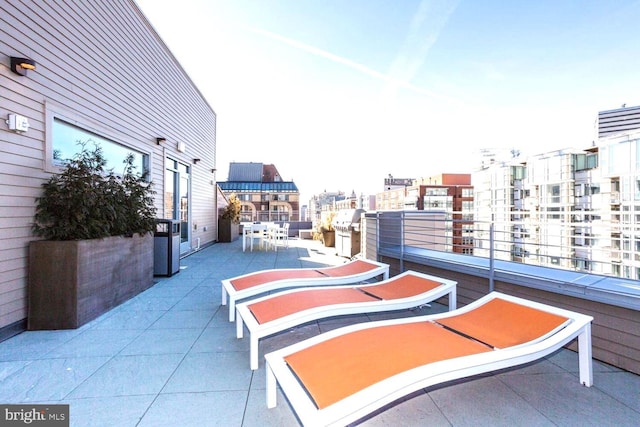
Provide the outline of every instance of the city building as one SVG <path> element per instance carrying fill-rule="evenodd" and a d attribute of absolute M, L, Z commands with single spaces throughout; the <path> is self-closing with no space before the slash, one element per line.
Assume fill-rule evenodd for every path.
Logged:
<path fill-rule="evenodd" d="M 371 210 L 369 203 L 370 197 L 363 194 L 359 196 L 353 190 L 350 196 L 340 200 L 336 200 L 335 205 L 336 210 L 343 210 L 358 209 Z"/>
<path fill-rule="evenodd" d="M 382 192 L 376 193 L 375 198 L 376 196 L 375 209 L 378 210 L 393 210 L 412 209 L 416 209 L 414 200 L 418 196 L 414 195 L 409 195 L 408 190 L 409 186 L 405 187 L 403 187 L 386 190 Z M 405 206 L 405 199 L 409 196 L 409 206 Z"/>
<path fill-rule="evenodd" d="M 640 280 L 640 184 L 640 129 L 616 132 L 606 132 L 588 148 L 559 150 L 519 159 L 488 164 L 474 172 L 472 176 L 475 192 L 475 214 L 476 222 L 474 255 L 487 257 L 492 249 L 495 258 L 530 264 L 622 277 L 628 279 Z M 493 248 L 489 247 L 488 238 L 490 225 L 494 231 Z"/>
<path fill-rule="evenodd" d="M 308 205 L 302 205 L 300 208 L 300 220 L 303 221 L 310 221 L 309 216 L 309 212 Z"/>
<path fill-rule="evenodd" d="M 314 195 L 309 201 L 309 208 L 308 212 L 309 220 L 316 226 L 320 222 L 323 217 L 323 212 L 337 211 L 337 204 L 341 201 L 346 199 L 345 193 L 340 191 L 334 192 L 329 192 L 325 191 L 317 195 Z"/>
<path fill-rule="evenodd" d="M 451 250 L 458 253 L 472 254 L 474 245 L 473 238 L 474 202 L 473 188 L 470 174 L 454 174 L 447 173 L 416 179 L 412 186 L 408 187 L 404 203 L 404 210 L 415 210 L 436 212 L 442 212 L 451 222 L 450 230 Z"/>
<path fill-rule="evenodd" d="M 446 173 L 415 179 L 397 179 L 390 177 L 385 180 L 385 191 L 376 194 L 376 202 L 375 209 L 381 211 L 392 211 L 396 210 L 413 211 L 430 211 L 450 223 L 447 227 L 434 229 L 434 233 L 446 233 L 446 246 L 450 251 L 472 255 L 474 246 L 473 236 L 474 204 L 474 197 L 470 174 L 454 174 Z"/>
<path fill-rule="evenodd" d="M 300 220 L 300 192 L 293 181 L 283 181 L 281 176 L 274 164 L 252 163 L 240 163 L 235 162 L 230 163 L 228 181 L 218 181 L 218 186 L 227 197 L 234 193 L 241 202 L 241 221 L 245 222 L 262 221 L 279 221 L 288 222 Z"/>
<path fill-rule="evenodd" d="M 574 193 L 575 183 L 575 160 L 581 154 L 579 150 L 558 150 L 521 159 L 517 158 L 507 161 L 493 163 L 474 172 L 472 181 L 475 189 L 475 213 L 476 223 L 474 256 L 489 256 L 492 249 L 496 259 L 509 260 L 529 264 L 551 266 L 567 269 L 574 269 L 573 242 L 575 230 L 572 225 L 572 218 L 576 218 Z M 493 247 L 489 243 L 490 227 L 493 229 Z"/>
<path fill-rule="evenodd" d="M 408 188 L 413 185 L 414 179 L 412 178 L 394 178 L 391 174 L 386 178 L 384 180 L 384 191 L 375 194 L 375 210 L 396 210 L 405 209 L 405 200 Z"/>
<path fill-rule="evenodd" d="M 390 173 L 387 178 L 384 179 L 384 191 L 386 191 L 398 189 L 402 189 L 412 185 L 414 178 L 394 178 Z"/>
<path fill-rule="evenodd" d="M 600 138 L 623 132 L 628 132 L 640 128 L 640 106 L 628 107 L 623 105 L 621 108 L 617 109 L 602 111 L 598 113 L 597 126 L 598 130 L 597 137 Z"/>
<path fill-rule="evenodd" d="M 29 242 L 36 239 L 32 231 L 37 197 L 41 194 L 41 185 L 80 149 L 78 141 L 100 144 L 109 161 L 108 167 L 117 170 L 122 167 L 122 154 L 133 153 L 139 171 L 146 169 L 156 192 L 155 203 L 158 217 L 179 220 L 181 224 L 180 253 L 189 253 L 196 246 L 215 242 L 217 235 L 217 215 L 215 191 L 216 114 L 156 32 L 133 0 L 97 0 L 71 8 L 64 2 L 20 1 L 3 3 L 0 19 L 0 93 L 0 142 L 0 229 L 0 338 L 26 328 L 28 283 L 27 272 Z"/>

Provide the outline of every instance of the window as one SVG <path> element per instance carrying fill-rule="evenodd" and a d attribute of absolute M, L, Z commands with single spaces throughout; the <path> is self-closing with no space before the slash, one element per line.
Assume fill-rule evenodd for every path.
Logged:
<path fill-rule="evenodd" d="M 425 196 L 447 196 L 448 192 L 448 188 L 428 188 L 425 192 Z"/>
<path fill-rule="evenodd" d="M 635 180 L 635 189 L 634 200 L 640 200 L 640 177 L 636 177 Z"/>
<path fill-rule="evenodd" d="M 574 159 L 575 169 L 577 171 L 596 168 L 598 165 L 598 153 L 591 153 L 589 154 L 580 154 L 574 155 Z"/>
<path fill-rule="evenodd" d="M 620 265 L 616 264 L 612 264 L 612 275 L 616 276 L 620 276 Z"/>
<path fill-rule="evenodd" d="M 619 175 L 629 173 L 631 164 L 630 159 L 631 159 L 630 150 L 631 145 L 626 141 L 618 143 L 614 143 L 608 146 L 609 154 L 608 158 L 609 162 L 609 169 L 607 172 L 610 174 L 615 174 Z"/>
<path fill-rule="evenodd" d="M 553 203 L 560 203 L 560 186 L 558 185 L 551 185 L 548 190 L 552 197 L 550 198 L 550 202 Z"/>
<path fill-rule="evenodd" d="M 526 178 L 526 168 L 522 166 L 512 166 L 512 171 L 511 171 L 513 178 L 518 180 L 522 180 Z"/>
<path fill-rule="evenodd" d="M 81 143 L 87 143 L 87 149 L 92 150 L 95 145 L 100 146 L 107 162 L 105 169 L 109 170 L 112 169 L 114 173 L 119 174 L 124 171 L 124 165 L 123 163 L 129 153 L 134 156 L 134 165 L 138 173 L 142 173 L 149 170 L 149 156 L 92 132 L 70 124 L 58 118 L 54 118 L 52 129 L 52 164 L 56 166 L 62 166 L 70 159 L 81 150 Z"/>

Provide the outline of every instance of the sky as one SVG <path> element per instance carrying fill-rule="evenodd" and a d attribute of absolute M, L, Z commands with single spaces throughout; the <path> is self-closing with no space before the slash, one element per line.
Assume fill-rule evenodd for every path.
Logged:
<path fill-rule="evenodd" d="M 587 148 L 595 138 L 597 112 L 640 104 L 640 1 L 614 0 L 513 0 L 201 0 L 135 0 L 217 115 L 216 148 L 217 181 L 226 181 L 230 162 L 255 162 L 275 165 L 284 180 L 296 182 L 303 201 L 323 191 L 368 194 L 383 191 L 384 178 L 421 178 L 446 173 L 471 173 L 479 164 L 479 149 L 517 149 L 525 156 L 569 147 Z"/>

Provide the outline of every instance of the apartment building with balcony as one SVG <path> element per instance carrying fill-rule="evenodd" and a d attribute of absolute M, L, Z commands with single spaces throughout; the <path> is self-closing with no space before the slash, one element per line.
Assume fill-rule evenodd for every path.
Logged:
<path fill-rule="evenodd" d="M 600 218 L 595 216 L 596 223 L 600 228 L 594 228 L 593 235 L 601 238 L 602 242 L 595 241 L 596 246 L 602 248 L 602 257 L 610 260 L 611 275 L 633 279 L 640 280 L 640 130 L 607 136 L 599 139 L 599 171 L 601 184 L 599 190 L 595 185 L 588 189 L 593 193 L 600 190 L 599 201 L 603 207 Z"/>
<path fill-rule="evenodd" d="M 474 246 L 473 237 L 474 195 L 470 174 L 458 174 L 444 173 L 436 175 L 411 180 L 390 178 L 385 180 L 385 191 L 376 194 L 376 210 L 383 211 L 403 210 L 408 211 L 429 211 L 448 219 L 449 224 L 444 230 L 439 226 L 436 233 L 445 233 L 446 246 L 453 252 L 472 254 Z"/>
<path fill-rule="evenodd" d="M 218 186 L 227 197 L 234 193 L 241 202 L 240 220 L 244 222 L 263 221 L 275 221 L 288 222 L 300 220 L 300 193 L 294 181 L 284 181 L 274 164 L 252 163 L 240 163 L 234 162 L 230 163 L 228 181 L 219 181 Z"/>
<path fill-rule="evenodd" d="M 487 256 L 489 252 L 488 223 L 492 225 L 496 237 L 493 242 L 493 250 L 496 258 L 529 264 L 553 267 L 640 280 L 640 171 L 640 130 L 613 134 L 598 139 L 594 145 L 582 150 L 573 149 L 552 151 L 522 159 L 493 163 L 474 172 L 472 180 L 474 184 L 477 220 L 484 225 L 477 225 L 474 234 L 476 238 L 475 255 Z"/>

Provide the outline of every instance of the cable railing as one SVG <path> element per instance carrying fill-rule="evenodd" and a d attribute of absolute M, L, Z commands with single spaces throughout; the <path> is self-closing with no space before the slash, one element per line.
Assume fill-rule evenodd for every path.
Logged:
<path fill-rule="evenodd" d="M 436 211 L 380 211 L 367 213 L 365 217 L 376 220 L 376 248 L 379 253 L 393 252 L 403 258 L 403 253 L 409 250 L 424 249 L 489 259 L 490 264 L 497 260 L 526 264 L 635 280 L 640 279 L 640 257 L 629 236 L 640 235 L 639 230 L 630 230 L 628 234 L 621 234 L 615 229 L 601 227 L 602 234 L 584 233 L 584 223 L 547 222 L 538 224 L 509 221 L 488 221 L 470 220 L 468 215 L 458 212 Z"/>

